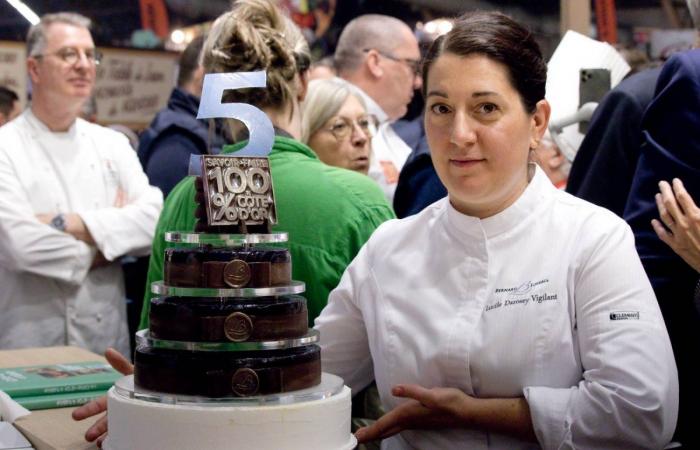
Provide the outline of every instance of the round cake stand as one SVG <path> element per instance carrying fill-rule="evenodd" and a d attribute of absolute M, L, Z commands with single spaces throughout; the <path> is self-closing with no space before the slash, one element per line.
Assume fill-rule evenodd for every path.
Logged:
<path fill-rule="evenodd" d="M 167 394 L 142 390 L 134 386 L 132 376 L 121 378 L 109 392 L 109 434 L 102 448 L 110 450 L 131 450 L 135 448 L 166 448 L 176 450 L 198 448 L 221 450 L 231 448 L 233 441 L 236 447 L 243 450 L 277 450 L 284 449 L 307 450 L 353 450 L 358 442 L 350 432 L 350 391 L 339 377 L 323 373 L 321 383 L 315 387 L 281 394 L 242 398 L 221 398 L 217 399 Z"/>

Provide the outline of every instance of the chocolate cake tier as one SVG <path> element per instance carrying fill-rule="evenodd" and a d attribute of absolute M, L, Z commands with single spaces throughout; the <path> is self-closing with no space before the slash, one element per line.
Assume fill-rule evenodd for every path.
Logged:
<path fill-rule="evenodd" d="M 312 345 L 288 350 L 245 352 L 188 352 L 142 347 L 136 349 L 134 360 L 135 364 L 134 379 L 136 385 L 141 388 L 158 392 L 207 397 L 243 397 L 272 394 L 303 389 L 320 384 L 321 378 L 320 346 Z"/>
<path fill-rule="evenodd" d="M 257 246 L 250 248 L 202 248 L 194 249 L 172 248 L 165 250 L 164 279 L 166 285 L 180 287 L 231 288 L 258 288 L 288 285 L 291 281 L 291 257 L 289 251 L 283 248 Z"/>
<path fill-rule="evenodd" d="M 150 317 L 150 333 L 152 337 L 159 339 L 188 341 L 229 342 L 259 341 L 297 338 L 305 335 L 308 331 L 308 319 L 305 297 L 293 296 L 219 299 L 192 297 L 161 297 L 151 300 Z"/>

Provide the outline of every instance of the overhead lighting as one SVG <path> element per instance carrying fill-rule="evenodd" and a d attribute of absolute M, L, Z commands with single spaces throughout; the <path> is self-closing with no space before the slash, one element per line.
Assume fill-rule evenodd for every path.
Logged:
<path fill-rule="evenodd" d="M 15 8 L 21 15 L 33 25 L 39 24 L 40 20 L 39 16 L 28 6 L 20 0 L 6 0 L 9 4 Z"/>
<path fill-rule="evenodd" d="M 175 29 L 171 34 L 170 38 L 172 42 L 179 45 L 184 44 L 186 40 L 186 36 L 184 32 L 179 29 Z"/>
<path fill-rule="evenodd" d="M 428 33 L 436 37 L 448 33 L 453 28 L 453 24 L 450 20 L 444 19 L 435 19 L 425 24 L 424 29 Z"/>

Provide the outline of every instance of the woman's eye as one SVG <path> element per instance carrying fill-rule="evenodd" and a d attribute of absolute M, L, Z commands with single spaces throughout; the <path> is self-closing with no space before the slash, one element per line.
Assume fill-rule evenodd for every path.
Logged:
<path fill-rule="evenodd" d="M 432 112 L 439 115 L 449 113 L 450 110 L 449 107 L 443 104 L 438 103 L 432 106 L 431 107 Z"/>
<path fill-rule="evenodd" d="M 483 114 L 490 114 L 495 112 L 498 110 L 498 106 L 492 103 L 486 103 L 479 105 L 478 110 L 478 112 L 479 112 Z"/>
<path fill-rule="evenodd" d="M 347 124 L 343 122 L 340 122 L 333 125 L 332 124 L 331 130 L 336 132 L 340 132 L 345 131 L 348 126 Z"/>

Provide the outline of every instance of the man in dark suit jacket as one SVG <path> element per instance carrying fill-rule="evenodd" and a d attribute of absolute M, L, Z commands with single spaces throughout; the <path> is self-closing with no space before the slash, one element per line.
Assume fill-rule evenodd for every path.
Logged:
<path fill-rule="evenodd" d="M 639 255 L 653 286 L 669 332 L 679 372 L 680 394 L 679 422 L 674 440 L 680 441 L 684 448 L 700 448 L 700 435 L 697 431 L 695 410 L 700 401 L 700 387 L 694 367 L 700 354 L 700 315 L 692 302 L 698 274 L 658 238 L 650 223 L 659 216 L 654 196 L 659 190 L 659 181 L 680 178 L 693 198 L 700 199 L 700 49 L 674 54 L 661 70 L 653 99 L 643 117 L 642 124 L 644 138 L 623 216 L 633 229 Z"/>
<path fill-rule="evenodd" d="M 643 140 L 641 122 L 644 111 L 653 98 L 655 87 L 661 68 L 655 68 L 639 72 L 624 80 L 604 97 L 595 111 L 585 137 L 573 162 L 566 187 L 567 192 L 610 210 L 619 216 L 623 214 L 639 155 L 639 150 Z"/>

